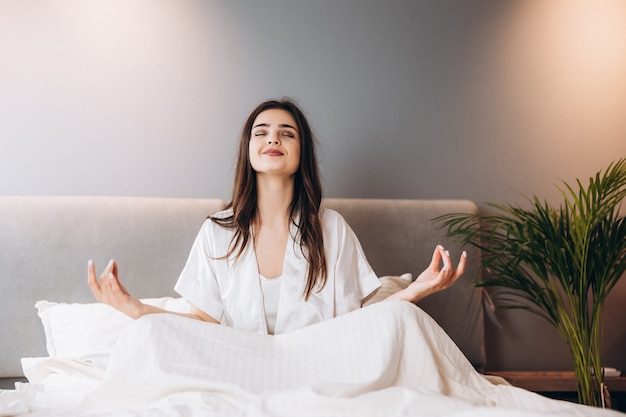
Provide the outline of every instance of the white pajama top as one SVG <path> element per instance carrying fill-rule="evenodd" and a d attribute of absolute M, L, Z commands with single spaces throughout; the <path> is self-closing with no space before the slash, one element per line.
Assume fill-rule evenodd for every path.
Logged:
<path fill-rule="evenodd" d="M 380 282 L 367 261 L 357 237 L 340 214 L 330 209 L 323 209 L 320 214 L 324 239 L 324 248 L 328 270 L 326 285 L 319 291 L 317 286 L 306 301 L 303 297 L 306 283 L 308 263 L 300 248 L 297 225 L 292 224 L 285 254 L 274 334 L 279 334 L 332 318 L 360 308 L 363 300 L 380 288 Z M 191 249 L 187 262 L 175 286 L 175 290 L 188 301 L 225 325 L 262 333 L 268 333 L 260 276 L 253 246 L 250 242 L 236 262 L 232 259 L 217 259 L 225 255 L 234 232 L 207 219 L 202 226 Z M 215 214 L 221 217 L 232 215 L 232 209 Z"/>

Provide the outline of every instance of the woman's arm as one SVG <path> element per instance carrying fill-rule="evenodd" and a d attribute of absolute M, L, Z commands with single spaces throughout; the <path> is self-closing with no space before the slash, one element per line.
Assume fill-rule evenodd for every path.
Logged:
<path fill-rule="evenodd" d="M 136 319 L 146 314 L 165 313 L 174 314 L 202 321 L 214 323 L 219 323 L 218 321 L 192 304 L 189 313 L 182 313 L 174 312 L 143 303 L 137 298 L 132 296 L 124 286 L 120 282 L 118 278 L 118 270 L 116 261 L 111 260 L 98 280 L 94 263 L 90 260 L 88 263 L 88 283 L 97 301 L 107 304 L 134 319 Z"/>
<path fill-rule="evenodd" d="M 403 300 L 415 303 L 427 296 L 448 288 L 455 283 L 458 278 L 463 274 L 466 265 L 467 255 L 465 251 L 463 252 L 457 268 L 453 269 L 450 253 L 439 244 L 434 251 L 430 265 L 406 288 L 387 297 L 387 300 Z M 443 263 L 443 267 L 439 266 Z"/>

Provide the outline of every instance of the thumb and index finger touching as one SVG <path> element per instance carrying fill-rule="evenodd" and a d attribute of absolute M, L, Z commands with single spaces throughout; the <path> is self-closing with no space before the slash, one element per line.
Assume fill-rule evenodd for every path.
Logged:
<path fill-rule="evenodd" d="M 88 284 L 97 300 L 100 301 L 102 293 L 103 279 L 109 279 L 117 281 L 118 273 L 118 269 L 117 262 L 113 259 L 109 261 L 109 262 L 101 275 L 99 279 L 98 279 L 94 262 L 91 260 L 88 261 L 88 266 L 87 270 L 88 274 Z"/>
<path fill-rule="evenodd" d="M 439 272 L 446 273 L 450 271 L 454 272 L 453 276 L 455 280 L 463 274 L 464 272 L 467 260 L 467 252 L 463 251 L 456 269 L 453 268 L 450 252 L 441 245 L 437 245 L 434 251 L 429 268 L 435 271 L 439 271 L 440 266 L 442 268 Z"/>

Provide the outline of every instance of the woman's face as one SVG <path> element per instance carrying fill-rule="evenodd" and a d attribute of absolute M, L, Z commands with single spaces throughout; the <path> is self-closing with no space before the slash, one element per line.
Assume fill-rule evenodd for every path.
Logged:
<path fill-rule="evenodd" d="M 257 174 L 264 174 L 293 176 L 299 167 L 300 153 L 300 137 L 295 120 L 289 112 L 281 109 L 269 109 L 260 113 L 253 122 L 250 138 L 249 147 L 250 163 Z"/>

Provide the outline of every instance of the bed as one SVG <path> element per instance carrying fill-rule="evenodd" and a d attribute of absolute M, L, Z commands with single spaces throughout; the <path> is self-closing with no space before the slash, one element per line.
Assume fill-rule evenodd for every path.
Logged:
<path fill-rule="evenodd" d="M 119 197 L 0 197 L 0 307 L 3 313 L 0 367 L 0 416 L 87 415 L 112 416 L 236 416 L 474 416 L 497 415 L 544 416 L 552 415 L 605 416 L 619 413 L 548 399 L 481 374 L 486 362 L 484 342 L 484 294 L 472 285 L 478 271 L 479 254 L 473 248 L 460 248 L 432 226 L 431 219 L 443 213 L 477 210 L 472 201 L 326 199 L 323 204 L 340 212 L 355 231 L 383 287 L 364 309 L 280 336 L 264 336 L 168 315 L 153 315 L 134 321 L 102 304 L 95 303 L 86 284 L 86 267 L 88 258 L 103 266 L 113 257 L 119 262 L 122 279 L 131 292 L 149 302 L 169 309 L 185 311 L 189 306 L 171 290 L 196 234 L 207 215 L 225 206 L 219 199 L 175 199 Z M 387 294 L 409 284 L 415 273 L 428 264 L 435 243 L 442 243 L 455 255 L 463 249 L 469 251 L 467 274 L 452 288 L 423 300 L 417 306 L 401 302 L 379 302 Z"/>

